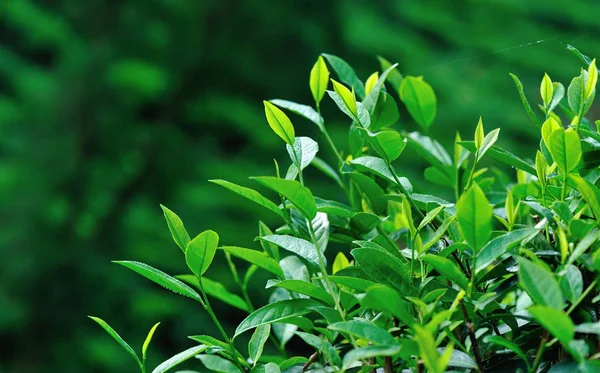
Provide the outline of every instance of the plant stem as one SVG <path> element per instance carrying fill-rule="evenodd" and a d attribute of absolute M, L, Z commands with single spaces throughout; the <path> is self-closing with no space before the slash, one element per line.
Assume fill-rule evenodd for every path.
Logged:
<path fill-rule="evenodd" d="M 547 340 L 549 335 L 547 330 L 544 330 L 544 332 L 537 351 L 535 360 L 534 361 L 533 365 L 529 371 L 531 373 L 535 373 L 541 361 L 541 358 L 544 352 L 545 348 L 545 344 Z"/>
<path fill-rule="evenodd" d="M 339 163 L 339 167 L 341 167 L 342 166 L 344 162 L 338 150 L 330 136 L 326 128 L 324 123 L 324 119 L 321 114 L 320 107 L 317 103 L 316 108 L 317 106 L 317 111 L 321 125 L 319 127 L 322 133 L 323 134 L 332 150 L 335 154 Z"/>
<path fill-rule="evenodd" d="M 462 299 L 459 302 L 464 316 L 469 336 L 475 357 L 476 362 L 480 373 L 484 373 L 484 365 L 482 360 L 473 325 L 468 315 L 468 313 Z M 474 277 L 476 276 L 471 276 Z"/>
<path fill-rule="evenodd" d="M 311 221 L 307 219 L 308 223 L 309 233 L 312 241 L 317 251 L 318 260 L 320 269 L 323 275 L 323 279 L 324 279 L 329 292 L 333 298 L 335 303 L 335 308 L 340 314 L 343 320 L 345 319 L 343 312 L 341 309 L 339 301 L 339 296 L 334 292 L 333 287 L 330 281 L 323 259 L 323 254 L 320 247 L 317 239 L 314 232 L 314 228 Z"/>
<path fill-rule="evenodd" d="M 582 302 L 598 283 L 598 278 L 597 278 L 592 281 L 592 282 L 586 289 L 582 294 L 569 308 L 566 313 L 568 315 Z"/>
<path fill-rule="evenodd" d="M 388 169 L 392 175 L 394 179 L 394 180 L 399 187 L 401 192 L 407 199 L 410 205 L 417 211 L 421 218 L 424 218 L 425 216 L 421 210 L 416 206 L 416 204 L 404 187 L 401 183 L 398 177 L 391 166 L 391 164 L 387 164 Z"/>
<path fill-rule="evenodd" d="M 201 279 L 201 276 L 197 276 L 198 281 L 201 292 L 204 299 L 203 307 L 207 312 L 213 321 L 215 325 L 230 348 L 232 356 L 234 357 L 233 362 L 240 370 L 241 372 L 245 371 L 241 365 L 238 358 L 238 353 L 233 344 L 232 340 L 230 339 L 213 311 L 208 298 L 204 290 Z"/>
<path fill-rule="evenodd" d="M 468 178 L 467 183 L 464 189 L 465 190 L 469 188 L 472 182 L 474 173 L 478 162 L 477 161 L 477 152 L 476 152 L 472 167 Z"/>
<path fill-rule="evenodd" d="M 561 200 L 563 200 L 563 202 L 566 198 L 567 182 L 568 178 L 568 174 L 565 169 L 565 171 L 563 180 L 563 184 L 561 192 Z"/>

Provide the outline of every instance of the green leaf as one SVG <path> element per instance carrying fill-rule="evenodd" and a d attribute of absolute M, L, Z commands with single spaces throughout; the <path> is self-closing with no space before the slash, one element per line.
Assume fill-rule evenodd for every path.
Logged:
<path fill-rule="evenodd" d="M 398 121 L 399 117 L 398 107 L 394 99 L 389 94 L 385 92 L 381 92 L 378 100 L 372 115 L 371 116 L 371 123 L 369 127 L 372 131 L 376 131 L 394 125 Z"/>
<path fill-rule="evenodd" d="M 240 373 L 240 370 L 236 367 L 234 363 L 226 359 L 216 355 L 199 355 L 198 358 L 204 365 L 207 369 L 214 372 L 223 373 Z"/>
<path fill-rule="evenodd" d="M 478 123 L 476 127 L 474 138 L 475 148 L 479 151 L 483 144 L 484 136 L 484 131 L 482 122 L 482 118 L 480 116 Z"/>
<path fill-rule="evenodd" d="M 377 71 L 372 74 L 369 77 L 365 83 L 365 90 L 367 97 L 375 86 L 379 78 L 379 71 L 378 73 Z"/>
<path fill-rule="evenodd" d="M 312 95 L 318 107 L 324 95 L 327 88 L 329 77 L 329 72 L 325 63 L 322 56 L 319 56 L 310 73 L 310 79 L 309 83 Z"/>
<path fill-rule="evenodd" d="M 257 327 L 263 325 L 279 322 L 292 317 L 304 315 L 313 311 L 315 307 L 322 307 L 322 304 L 316 301 L 308 299 L 289 299 L 270 303 L 263 307 L 258 309 L 245 318 L 237 327 L 234 338 L 246 331 Z"/>
<path fill-rule="evenodd" d="M 591 58 L 583 54 L 576 48 L 569 44 L 567 44 L 567 49 L 569 50 L 573 53 L 587 66 L 592 62 Z"/>
<path fill-rule="evenodd" d="M 592 97 L 595 93 L 595 88 L 597 83 L 598 77 L 598 71 L 596 65 L 596 59 L 593 59 L 588 68 L 587 74 L 587 78 L 585 86 L 584 96 L 585 100 L 587 100 Z"/>
<path fill-rule="evenodd" d="M 208 348 L 204 345 L 200 345 L 188 349 L 170 358 L 162 363 L 153 370 L 152 373 L 163 373 L 191 358 L 199 354 Z"/>
<path fill-rule="evenodd" d="M 445 347 L 441 347 L 437 349 L 439 353 L 443 356 L 450 354 L 450 357 L 448 361 L 447 365 L 451 367 L 455 367 L 471 369 L 476 370 L 477 366 L 476 362 L 467 354 L 463 352 L 458 350 L 454 350 L 453 348 Z"/>
<path fill-rule="evenodd" d="M 309 120 L 318 126 L 322 131 L 324 121 L 322 117 L 312 107 L 285 100 L 277 99 L 270 100 L 270 102 L 279 107 L 288 110 Z"/>
<path fill-rule="evenodd" d="M 341 367 L 342 363 L 340 357 L 335 349 L 328 340 L 324 337 L 320 337 L 312 334 L 301 332 L 296 332 L 296 334 L 305 342 L 312 347 L 318 352 L 320 352 L 329 359 L 332 366 Z"/>
<path fill-rule="evenodd" d="M 250 312 L 246 301 L 239 296 L 230 292 L 224 285 L 220 283 L 203 276 L 201 279 L 202 281 L 202 286 L 206 294 L 223 302 L 246 312 Z M 185 282 L 198 288 L 200 288 L 197 277 L 194 275 L 178 275 L 177 278 Z"/>
<path fill-rule="evenodd" d="M 329 280 L 334 283 L 340 285 L 355 289 L 363 292 L 367 290 L 369 287 L 377 285 L 375 282 L 359 278 L 348 276 L 344 276 L 339 275 L 335 276 L 329 276 Z"/>
<path fill-rule="evenodd" d="M 163 211 L 166 220 L 170 231 L 174 241 L 181 249 L 184 253 L 188 243 L 190 242 L 190 238 L 187 232 L 181 219 L 172 211 L 163 205 L 161 204 L 160 206 Z"/>
<path fill-rule="evenodd" d="M 481 148 L 479 150 L 477 154 L 477 161 L 480 161 L 483 157 L 486 152 L 492 147 L 497 140 L 500 130 L 501 129 L 495 129 L 488 133 L 485 137 L 482 142 Z"/>
<path fill-rule="evenodd" d="M 407 140 L 401 136 L 398 132 L 391 130 L 387 130 L 376 133 L 369 133 L 369 137 L 371 138 L 371 143 L 379 155 L 389 164 L 400 156 L 406 146 Z"/>
<path fill-rule="evenodd" d="M 394 184 L 397 184 L 394 176 L 390 170 L 387 166 L 384 160 L 380 158 L 371 156 L 364 156 L 351 160 L 351 164 L 356 165 L 358 169 L 365 170 L 372 172 Z M 407 178 L 401 177 L 397 179 L 399 179 L 400 183 L 404 189 L 411 193 L 412 190 L 412 186 Z"/>
<path fill-rule="evenodd" d="M 524 171 L 532 175 L 536 176 L 536 171 L 534 167 L 525 161 L 513 154 L 495 145 L 490 147 L 486 153 L 488 157 L 507 165 Z M 475 147 L 474 142 L 470 141 L 460 141 L 459 144 L 474 154 L 476 150 Z"/>
<path fill-rule="evenodd" d="M 578 176 L 572 175 L 569 177 L 577 184 L 577 188 L 581 195 L 588 205 L 596 218 L 596 220 L 600 225 L 600 190 L 596 186 L 584 179 Z"/>
<path fill-rule="evenodd" d="M 458 267 L 455 263 L 448 259 L 438 255 L 427 254 L 422 259 L 431 266 L 438 272 L 443 276 L 455 283 L 460 287 L 465 290 L 469 287 L 469 282 L 465 275 Z"/>
<path fill-rule="evenodd" d="M 393 69 L 390 73 L 387 78 L 387 82 L 391 84 L 394 89 L 394 92 L 398 92 L 400 89 L 400 83 L 401 85 L 404 78 L 397 69 Z M 379 61 L 379 65 L 381 66 L 381 70 L 385 70 L 389 69 L 392 65 L 392 63 L 381 56 L 377 56 L 377 60 Z"/>
<path fill-rule="evenodd" d="M 582 155 L 582 150 L 579 136 L 575 130 L 571 128 L 565 131 L 562 127 L 555 130 L 550 134 L 548 141 L 548 147 L 553 158 L 559 168 L 565 173 L 569 173 L 577 167 Z"/>
<path fill-rule="evenodd" d="M 538 118 L 537 118 L 532 109 L 526 97 L 524 92 L 523 85 L 517 76 L 511 73 L 509 73 L 515 84 L 517 89 L 523 105 L 527 113 L 531 120 L 535 125 L 539 127 L 541 125 Z"/>
<path fill-rule="evenodd" d="M 558 283 L 551 272 L 545 268 L 535 263 L 523 258 L 518 258 L 519 269 L 518 273 L 520 283 L 523 288 L 529 295 L 535 304 L 547 306 L 560 310 L 564 308 L 564 303 L 562 294 Z"/>
<path fill-rule="evenodd" d="M 332 267 L 332 273 L 334 274 L 350 266 L 349 260 L 348 259 L 343 252 L 338 252 L 338 253 L 335 258 Z"/>
<path fill-rule="evenodd" d="M 367 359 L 375 357 L 384 356 L 392 356 L 398 354 L 401 350 L 401 345 L 380 346 L 372 345 L 374 346 L 361 347 L 355 348 L 347 352 L 343 359 L 343 368 L 346 369 L 352 367 L 353 363 L 360 360 Z"/>
<path fill-rule="evenodd" d="M 566 272 L 560 283 L 560 285 L 562 292 L 569 301 L 574 304 L 578 298 L 582 295 L 583 291 L 583 278 L 581 272 L 575 265 L 570 265 L 566 268 Z"/>
<path fill-rule="evenodd" d="M 367 288 L 367 294 L 360 302 L 363 307 L 370 308 L 380 311 L 384 311 L 390 313 L 404 324 L 409 326 L 413 325 L 415 321 L 412 315 L 412 306 L 407 302 L 403 300 L 397 292 L 386 286 L 382 285 L 372 285 Z"/>
<path fill-rule="evenodd" d="M 440 355 L 435 345 L 435 341 L 432 334 L 423 327 L 416 325 L 415 330 L 416 334 L 415 339 L 419 347 L 419 355 L 426 367 L 434 373 L 444 373 L 447 363 Z"/>
<path fill-rule="evenodd" d="M 462 229 L 465 239 L 475 253 L 486 244 L 491 236 L 492 230 L 492 226 L 493 210 L 483 191 L 476 183 L 473 183 L 469 189 L 463 194 L 457 204 L 457 219 Z"/>
<path fill-rule="evenodd" d="M 185 253 L 186 255 L 186 261 L 191 271 L 198 276 L 202 276 L 209 267 L 213 260 L 215 255 L 219 240 L 219 237 L 217 233 L 211 230 L 208 230 L 201 233 L 192 240 L 188 245 Z"/>
<path fill-rule="evenodd" d="M 357 187 L 362 199 L 366 201 L 373 212 L 384 216 L 386 213 L 388 202 L 385 198 L 385 193 L 383 190 L 372 178 L 362 174 L 356 173 L 350 173 L 349 175 L 355 186 Z M 353 211 L 352 215 L 354 215 Z"/>
<path fill-rule="evenodd" d="M 565 89 L 563 85 L 560 83 L 557 82 L 553 83 L 553 89 L 554 91 L 552 99 L 547 109 L 548 112 L 550 112 L 556 108 L 564 97 L 565 95 Z"/>
<path fill-rule="evenodd" d="M 332 67 L 337 74 L 340 80 L 353 88 L 357 95 L 361 99 L 365 97 L 365 90 L 364 85 L 358 78 L 355 72 L 349 64 L 340 58 L 336 56 L 329 54 L 322 53 L 322 55 Z"/>
<path fill-rule="evenodd" d="M 531 238 L 540 232 L 540 228 L 521 228 L 523 229 L 518 229 L 508 232 L 489 241 L 477 254 L 475 273 L 478 273 L 490 265 L 517 244 L 520 244 L 523 240 Z"/>
<path fill-rule="evenodd" d="M 429 163 L 438 168 L 443 169 L 443 166 L 449 166 L 453 165 L 453 160 L 441 144 L 435 140 L 418 132 L 412 132 L 407 135 L 407 138 L 411 145 L 415 147 L 419 155 L 428 161 Z M 475 153 L 475 148 L 473 144 L 471 152 Z"/>
<path fill-rule="evenodd" d="M 277 245 L 284 249 L 296 254 L 307 261 L 316 266 L 319 267 L 319 259 L 316 247 L 310 242 L 300 238 L 284 235 L 268 235 L 270 236 L 260 237 L 260 239 Z M 322 258 L 325 264 L 325 258 Z"/>
<path fill-rule="evenodd" d="M 397 63 L 385 69 L 385 70 L 377 80 L 374 84 L 372 88 L 368 93 L 366 97 L 362 102 L 367 111 L 371 112 L 375 109 L 381 90 L 388 75 L 396 68 L 398 64 Z"/>
<path fill-rule="evenodd" d="M 279 281 L 275 280 L 269 280 L 265 288 L 278 287 L 301 294 L 306 295 L 310 297 L 321 301 L 325 303 L 330 306 L 334 306 L 334 301 L 331 295 L 322 288 L 310 282 L 305 281 L 301 280 L 290 279 L 288 280 Z"/>
<path fill-rule="evenodd" d="M 484 337 L 484 342 L 494 344 L 503 347 L 512 351 L 525 362 L 529 368 L 529 360 L 527 356 L 519 346 L 515 343 L 507 339 L 497 335 L 492 335 Z"/>
<path fill-rule="evenodd" d="M 266 208 L 274 212 L 278 215 L 283 218 L 284 215 L 277 205 L 265 197 L 255 190 L 237 185 L 228 181 L 222 180 L 208 180 L 215 184 L 219 185 L 236 193 Z"/>
<path fill-rule="evenodd" d="M 143 365 L 135 352 L 131 346 L 124 340 L 120 336 L 111 326 L 101 319 L 93 316 L 87 316 L 93 320 L 101 326 L 120 346 L 132 356 L 139 366 Z"/>
<path fill-rule="evenodd" d="M 551 134 L 556 130 L 560 129 L 562 127 L 561 126 L 554 118 L 550 117 L 542 124 L 541 134 L 542 132 L 542 139 L 547 147 L 549 147 L 549 139 Z"/>
<path fill-rule="evenodd" d="M 537 321 L 564 345 L 568 347 L 570 341 L 574 340 L 575 328 L 571 319 L 565 312 L 542 305 L 536 305 L 528 308 L 527 310 L 533 317 Z"/>
<path fill-rule="evenodd" d="M 318 157 L 314 157 L 314 158 L 311 163 L 314 167 L 321 171 L 321 172 L 335 181 L 338 185 L 342 186 L 344 184 L 343 183 L 337 171 L 328 164 L 325 161 Z"/>
<path fill-rule="evenodd" d="M 386 330 L 366 320 L 356 320 L 339 322 L 329 325 L 328 329 L 334 330 L 345 333 L 363 339 L 376 345 L 391 345 L 396 344 L 396 341 L 392 335 Z"/>
<path fill-rule="evenodd" d="M 271 328 L 271 324 L 266 324 L 260 326 L 256 328 L 248 344 L 249 358 L 255 366 L 263 352 L 264 346 L 270 334 Z"/>
<path fill-rule="evenodd" d="M 256 266 L 274 274 L 280 278 L 284 278 L 283 272 L 278 262 L 271 258 L 265 254 L 259 251 L 245 248 L 230 246 L 224 246 L 219 248 L 229 253 L 234 256 L 244 260 Z M 264 241 L 265 243 L 270 241 Z"/>
<path fill-rule="evenodd" d="M 330 225 L 329 220 L 327 214 L 322 212 L 318 212 L 316 217 L 311 222 L 314 232 L 314 237 L 319 248 L 321 253 L 325 253 L 329 240 L 329 231 Z"/>
<path fill-rule="evenodd" d="M 282 195 L 298 208 L 306 218 L 311 220 L 315 218 L 317 212 L 316 207 L 316 203 L 310 190 L 294 180 L 288 180 L 272 177 L 262 176 L 264 177 L 254 177 L 252 178 L 268 188 Z"/>
<path fill-rule="evenodd" d="M 163 287 L 181 295 L 186 296 L 202 303 L 202 300 L 199 294 L 191 288 L 182 282 L 146 264 L 132 261 L 114 261 L 114 263 L 119 264 L 141 275 Z"/>
<path fill-rule="evenodd" d="M 400 98 L 404 103 L 406 105 L 407 109 L 416 122 L 422 127 L 427 128 L 432 124 L 436 114 L 436 97 L 434 92 L 430 85 L 425 82 L 421 77 L 416 77 L 408 76 L 403 79 L 399 90 L 400 94 Z"/>
<path fill-rule="evenodd" d="M 365 271 L 365 273 L 375 281 L 399 290 L 403 290 L 402 285 L 409 283 L 408 272 L 405 264 L 395 257 L 388 253 L 375 249 L 361 248 L 351 250 L 351 253 L 355 259 L 359 267 Z"/>
<path fill-rule="evenodd" d="M 346 114 L 350 113 L 350 117 L 354 119 L 358 119 L 358 111 L 356 99 L 353 91 L 352 91 L 342 84 L 332 79 L 331 79 L 335 93 L 341 98 L 343 107 L 342 105 L 340 108 L 341 109 L 345 108 L 347 112 L 345 112 Z M 334 99 L 338 105 L 339 107 L 339 103 Z"/>
<path fill-rule="evenodd" d="M 553 94 L 553 86 L 552 81 L 548 75 L 549 74 L 544 74 L 544 76 L 542 80 L 540 88 L 540 92 L 544 107 L 548 108 L 549 105 L 552 100 Z"/>
<path fill-rule="evenodd" d="M 316 155 L 319 149 L 318 143 L 308 137 L 296 137 L 293 148 L 289 145 L 286 145 L 286 148 L 294 164 L 302 170 L 308 166 L 312 162 Z"/>
<path fill-rule="evenodd" d="M 563 362 L 552 366 L 548 373 L 594 373 L 600 371 L 600 361 L 596 360 L 587 360 L 579 363 L 575 362 Z"/>
<path fill-rule="evenodd" d="M 288 144 L 292 145 L 294 143 L 295 135 L 294 128 L 291 122 L 285 113 L 280 109 L 271 103 L 267 101 L 263 101 L 265 109 L 265 114 L 268 122 L 273 131 L 280 137 Z"/>
<path fill-rule="evenodd" d="M 583 69 L 580 75 L 572 80 L 568 88 L 567 92 L 567 96 L 569 107 L 577 116 L 581 110 L 582 113 L 586 110 L 584 109 L 585 105 L 585 81 L 587 77 L 587 73 Z"/>
<path fill-rule="evenodd" d="M 147 335 L 142 347 L 142 355 L 144 358 L 145 359 L 148 347 L 152 339 L 155 332 L 155 331 L 160 324 L 160 321 L 153 326 Z"/>
<path fill-rule="evenodd" d="M 277 261 L 280 259 L 278 246 L 264 241 L 260 241 L 261 245 L 267 254 L 272 258 Z M 274 234 L 269 227 L 261 221 L 259 221 L 259 236 L 264 236 Z"/>
<path fill-rule="evenodd" d="M 261 364 L 254 367 L 251 371 L 251 373 L 281 373 L 281 369 L 280 368 L 277 364 L 273 363 L 269 363 L 265 364 Z"/>

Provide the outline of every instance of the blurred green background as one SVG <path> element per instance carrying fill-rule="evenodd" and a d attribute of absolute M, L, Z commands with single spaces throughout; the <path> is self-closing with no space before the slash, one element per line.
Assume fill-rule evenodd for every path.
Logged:
<path fill-rule="evenodd" d="M 157 321 L 163 321 L 151 348 L 150 367 L 191 345 L 187 335 L 216 332 L 198 306 L 191 301 L 168 292 L 109 262 L 114 259 L 140 260 L 173 274 L 185 272 L 185 263 L 164 222 L 159 202 L 180 214 L 192 236 L 208 228 L 218 231 L 224 244 L 256 248 L 257 219 L 275 227 L 272 215 L 206 181 L 216 177 L 252 187 L 248 176 L 273 174 L 273 158 L 288 167 L 283 143 L 270 130 L 263 116 L 262 99 L 281 98 L 311 104 L 308 74 L 320 51 L 338 55 L 353 65 L 362 79 L 378 68 L 376 54 L 398 62 L 401 73 L 423 75 L 437 93 L 439 105 L 433 132 L 442 143 L 449 144 L 458 128 L 469 138 L 480 115 L 487 130 L 501 126 L 500 143 L 526 159 L 532 157 L 521 145 L 537 141 L 537 129 L 528 121 L 508 72 L 519 75 L 532 102 L 538 103 L 539 83 L 545 71 L 566 86 L 582 65 L 565 47 L 569 42 L 590 56 L 600 56 L 599 1 L 526 1 L 518 0 L 442 1 L 307 0 L 297 1 L 183 0 L 0 0 L 0 278 L 0 373 L 134 372 L 136 364 L 86 314 L 105 318 L 138 351 L 148 329 Z M 338 147 L 345 148 L 348 124 L 326 97 L 323 112 Z M 402 172 L 422 181 L 422 166 L 415 154 L 409 151 L 396 164 Z M 309 170 L 307 180 L 321 197 L 336 198 L 329 181 Z M 215 307 L 230 331 L 244 315 L 215 301 Z M 232 289 L 221 255 L 207 276 L 224 281 Z M 312 124 L 295 117 L 296 132 L 323 141 Z M 262 304 L 268 295 L 262 288 L 266 277 L 257 276 L 252 284 L 256 304 Z M 416 126 L 403 111 L 397 128 L 413 130 Z M 332 162 L 332 155 L 325 146 L 320 156 Z"/>

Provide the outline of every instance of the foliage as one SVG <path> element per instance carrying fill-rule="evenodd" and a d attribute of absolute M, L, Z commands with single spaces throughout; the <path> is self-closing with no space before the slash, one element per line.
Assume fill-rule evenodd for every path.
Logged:
<path fill-rule="evenodd" d="M 220 236 L 208 229 L 191 240 L 179 216 L 163 206 L 167 225 L 192 274 L 173 276 L 140 262 L 117 262 L 159 285 L 198 302 L 217 327 L 221 337 L 191 336 L 198 344 L 159 365 L 153 372 L 164 372 L 195 355 L 209 371 L 223 372 L 372 371 L 431 371 L 528 372 L 595 371 L 599 370 L 598 272 L 600 268 L 600 200 L 598 156 L 600 140 L 596 126 L 586 117 L 595 96 L 597 76 L 596 61 L 579 54 L 587 65 L 566 89 L 546 75 L 541 81 L 539 109 L 546 118 L 539 128 L 541 138 L 533 166 L 499 146 L 499 129 L 486 132 L 481 118 L 469 142 L 457 133 L 451 153 L 426 134 L 394 130 L 398 109 L 395 94 L 425 133 L 435 124 L 437 100 L 432 87 L 421 77 L 401 76 L 390 63 L 363 83 L 348 63 L 336 56 L 324 53 L 313 67 L 309 81 L 315 108 L 282 100 L 264 101 L 267 123 L 286 145 L 289 159 L 282 170 L 276 161 L 274 176 L 250 177 L 277 198 L 278 205 L 259 191 L 220 180 L 214 182 L 274 213 L 281 222 L 272 228 L 261 223 L 258 238 L 263 250 L 218 245 Z M 405 147 L 414 147 L 431 165 L 427 170 L 455 195 L 455 202 L 446 201 L 434 194 L 415 193 L 411 182 L 397 171 Z M 329 67 L 337 76 L 326 94 L 350 120 L 349 149 L 340 152 L 331 140 L 321 110 Z M 285 110 L 316 122 L 328 147 L 337 155 L 333 166 L 316 157 L 320 148 L 317 141 L 298 135 Z M 218 253 L 223 253 L 241 293 L 235 294 L 204 274 Z M 310 164 L 332 179 L 331 188 L 339 189 L 338 200 L 321 199 L 312 192 L 304 171 Z M 214 297 L 248 313 L 232 334 L 226 332 L 210 304 Z M 265 286 L 271 293 L 268 303 L 257 309 L 247 291 L 249 280 L 260 270 L 272 277 Z M 142 359 L 105 321 L 93 318 L 135 359 L 142 373 L 146 372 L 145 355 L 154 327 L 144 344 Z M 293 337 L 303 341 L 314 352 L 308 356 L 288 356 L 286 345 Z M 518 78 L 513 76 L 526 111 L 530 113 L 533 125 L 539 124 Z M 509 167 L 510 173 L 479 167 L 485 157 Z M 331 243 L 341 248 L 332 264 L 326 252 Z M 239 342 L 240 337 L 253 331 L 246 351 Z M 250 265 L 242 276 L 237 267 L 242 261 Z M 278 352 L 273 355 L 263 354 L 267 345 Z"/>

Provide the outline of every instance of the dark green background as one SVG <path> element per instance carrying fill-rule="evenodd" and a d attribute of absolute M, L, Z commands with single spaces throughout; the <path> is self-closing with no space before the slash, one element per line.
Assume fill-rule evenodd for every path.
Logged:
<path fill-rule="evenodd" d="M 499 142 L 524 158 L 533 156 L 521 145 L 537 141 L 537 129 L 528 121 L 508 72 L 520 75 L 532 103 L 538 103 L 539 83 L 545 71 L 566 85 L 579 72 L 580 62 L 565 47 L 570 42 L 590 56 L 600 56 L 600 3 L 591 1 L 393 1 L 323 0 L 307 1 L 161 0 L 0 0 L 0 354 L 0 373 L 95 372 L 134 372 L 135 364 L 86 314 L 104 317 L 138 350 L 151 324 L 162 321 L 151 349 L 150 367 L 191 345 L 186 335 L 215 332 L 198 305 L 164 290 L 109 262 L 113 259 L 141 260 L 173 274 L 186 271 L 182 253 L 171 240 L 158 204 L 165 204 L 182 216 L 192 236 L 209 227 L 219 232 L 222 243 L 256 248 L 257 218 L 273 226 L 278 222 L 268 213 L 206 181 L 214 177 L 252 186 L 247 176 L 273 174 L 273 157 L 288 167 L 282 141 L 270 131 L 263 115 L 262 100 L 276 97 L 311 104 L 308 82 L 309 70 L 320 52 L 334 53 L 352 63 L 363 80 L 377 68 L 376 54 L 398 62 L 400 72 L 424 76 L 437 92 L 439 106 L 433 132 L 445 145 L 451 142 L 457 129 L 469 138 L 480 115 L 487 130 L 502 127 Z M 326 97 L 323 110 L 335 142 L 344 149 L 348 124 Z M 420 181 L 422 168 L 414 153 L 408 151 L 395 166 Z M 309 170 L 308 183 L 322 197 L 337 198 L 330 182 Z M 215 302 L 215 306 L 230 331 L 244 315 Z M 293 117 L 297 133 L 322 141 L 313 124 Z M 230 284 L 220 255 L 208 276 Z M 259 305 L 268 295 L 262 288 L 266 277 L 256 276 L 252 293 Z M 415 125 L 403 111 L 398 129 L 415 130 Z M 320 156 L 334 160 L 326 148 Z"/>

